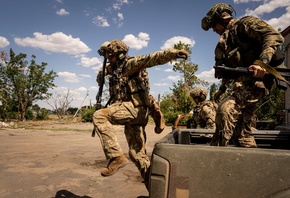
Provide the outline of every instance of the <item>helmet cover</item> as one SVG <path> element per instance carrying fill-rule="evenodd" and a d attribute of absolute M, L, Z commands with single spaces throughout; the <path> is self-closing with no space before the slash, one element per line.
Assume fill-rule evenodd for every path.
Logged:
<path fill-rule="evenodd" d="M 207 95 L 208 94 L 206 89 L 202 87 L 196 87 L 198 88 L 194 88 L 190 93 L 190 95 L 194 100 L 194 98 L 198 98 L 202 101 L 204 101 L 206 99 Z"/>
<path fill-rule="evenodd" d="M 211 8 L 206 15 L 201 21 L 201 27 L 206 31 L 213 27 L 223 18 L 222 15 L 224 12 L 228 13 L 231 17 L 234 10 L 231 5 L 230 5 L 223 3 L 218 3 L 211 7 Z"/>
<path fill-rule="evenodd" d="M 123 41 L 119 40 L 113 40 L 109 42 L 107 41 L 102 44 L 101 47 L 98 51 L 99 55 L 106 57 L 104 58 L 109 58 L 109 56 L 114 55 L 118 55 L 121 57 L 119 58 L 124 57 L 124 56 L 129 50 L 129 49 L 125 43 Z"/>

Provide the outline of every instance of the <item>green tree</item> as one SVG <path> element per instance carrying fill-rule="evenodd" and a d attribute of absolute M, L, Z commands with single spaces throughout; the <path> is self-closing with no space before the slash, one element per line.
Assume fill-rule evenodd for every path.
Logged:
<path fill-rule="evenodd" d="M 10 86 L 9 80 L 6 74 L 6 66 L 8 59 L 8 55 L 6 52 L 2 51 L 0 54 L 0 92 L 1 110 L 1 117 L 3 121 L 7 121 L 6 120 L 11 109 L 12 109 L 15 107 L 14 103 L 12 103 L 10 99 L 12 96 L 11 91 L 13 90 Z"/>
<path fill-rule="evenodd" d="M 263 99 L 259 101 L 256 107 L 256 115 L 258 120 L 264 120 L 281 122 L 281 120 L 283 116 L 283 111 L 285 108 L 285 101 L 284 96 L 285 92 L 277 87 L 276 84 L 274 84 L 271 90 L 269 95 L 262 98 Z M 282 124 L 284 123 L 280 123 L 278 124 Z"/>
<path fill-rule="evenodd" d="M 168 93 L 164 95 L 163 95 L 161 100 L 160 107 L 160 108 L 164 115 L 165 120 L 167 124 L 174 124 L 175 119 L 176 119 L 179 114 L 182 114 L 182 112 L 178 111 L 177 108 L 178 106 L 176 98 L 174 97 L 172 93 Z"/>
<path fill-rule="evenodd" d="M 217 91 L 218 91 L 219 86 L 217 84 L 213 83 L 210 87 L 209 94 L 210 98 L 209 99 L 210 101 L 214 101 L 214 96 Z"/>
<path fill-rule="evenodd" d="M 179 43 L 174 45 L 174 48 L 177 49 L 181 50 L 182 49 L 186 50 L 189 54 L 187 60 L 182 59 L 175 62 L 174 67 L 173 65 L 173 70 L 180 73 L 182 75 L 182 79 L 180 81 L 179 85 L 182 85 L 182 87 L 193 88 L 196 84 L 200 84 L 204 86 L 207 86 L 208 84 L 209 83 L 205 81 L 200 79 L 195 75 L 196 71 L 198 71 L 198 65 L 191 62 L 190 54 L 192 53 L 190 49 L 190 45 L 189 44 L 185 44 L 180 41 Z"/>
<path fill-rule="evenodd" d="M 49 111 L 46 109 L 45 108 L 41 108 L 37 114 L 36 119 L 39 120 L 45 120 L 49 117 L 48 116 Z"/>
<path fill-rule="evenodd" d="M 70 115 L 73 115 L 77 112 L 78 108 L 76 107 L 70 107 L 67 109 L 67 113 Z"/>
<path fill-rule="evenodd" d="M 26 59 L 27 55 L 22 53 L 16 55 L 11 48 L 10 51 L 9 60 L 3 58 L 1 59 L 0 70 L 2 90 L 5 85 L 4 94 L 1 94 L 1 101 L 8 105 L 10 104 L 17 103 L 17 120 L 25 120 L 25 115 L 28 108 L 32 106 L 33 102 L 49 98 L 52 93 L 48 93 L 48 89 L 55 87 L 54 82 L 53 84 L 54 79 L 57 75 L 54 71 L 50 71 L 47 73 L 45 73 L 45 69 L 48 64 L 43 62 L 40 65 L 35 62 L 36 57 L 33 54 L 29 63 Z"/>
<path fill-rule="evenodd" d="M 36 112 L 34 113 L 37 114 L 38 114 L 41 109 L 38 104 L 34 104 L 32 107 L 32 111 Z"/>
<path fill-rule="evenodd" d="M 173 66 L 173 70 L 180 73 L 182 77 L 177 83 L 173 83 L 173 88 L 171 88 L 171 89 L 173 93 L 173 97 L 172 98 L 176 100 L 175 103 L 179 105 L 177 105 L 175 110 L 184 114 L 188 113 L 192 110 L 194 103 L 191 97 L 190 96 L 190 92 L 195 86 L 200 84 L 204 86 L 208 85 L 208 82 L 205 81 L 198 78 L 195 74 L 195 73 L 198 69 L 198 65 L 191 62 L 191 59 L 189 55 L 187 59 L 187 60 L 182 59 L 177 61 Z M 182 49 L 186 50 L 190 55 L 191 53 L 190 46 L 191 45 L 180 42 L 179 43 L 174 45 L 175 50 L 176 49 Z"/>
<path fill-rule="evenodd" d="M 175 104 L 175 111 L 180 112 L 182 112 L 182 114 L 186 114 L 190 112 L 192 109 L 194 104 L 195 104 L 193 100 L 190 95 L 190 91 L 189 87 L 185 85 L 182 81 L 178 81 L 177 83 L 174 83 L 172 88 L 171 89 L 173 93 L 172 97 L 171 97 Z"/>
<path fill-rule="evenodd" d="M 179 114 L 186 114 L 190 112 L 194 106 L 194 102 L 190 96 L 190 92 L 196 85 L 200 85 L 207 86 L 208 82 L 202 80 L 197 77 L 195 73 L 198 69 L 198 65 L 191 62 L 190 53 L 191 55 L 190 45 L 180 42 L 174 45 L 174 49 L 182 49 L 186 50 L 189 54 L 187 61 L 182 59 L 176 61 L 173 66 L 173 70 L 180 73 L 182 78 L 175 83 L 173 83 L 173 87 L 169 89 L 173 92 L 162 97 L 162 100 L 160 104 L 162 112 L 164 113 L 164 116 L 167 123 L 172 123 Z"/>

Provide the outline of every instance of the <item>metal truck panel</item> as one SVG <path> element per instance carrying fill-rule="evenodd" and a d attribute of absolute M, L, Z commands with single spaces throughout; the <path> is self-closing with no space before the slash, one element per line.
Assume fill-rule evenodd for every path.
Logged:
<path fill-rule="evenodd" d="M 246 198 L 253 197 L 290 197 L 290 152 L 286 149 L 255 148 L 223 147 L 213 147 L 206 144 L 191 143 L 188 139 L 186 144 L 180 144 L 181 139 L 192 138 L 194 131 L 179 129 L 172 132 L 159 141 L 155 146 L 151 160 L 151 171 L 149 193 L 150 197 L 184 198 L 191 197 L 205 198 L 210 197 L 219 197 L 223 198 L 232 197 Z M 278 136 L 279 132 L 268 132 L 264 131 L 267 138 L 271 136 L 271 138 Z M 200 133 L 203 138 L 205 134 Z"/>

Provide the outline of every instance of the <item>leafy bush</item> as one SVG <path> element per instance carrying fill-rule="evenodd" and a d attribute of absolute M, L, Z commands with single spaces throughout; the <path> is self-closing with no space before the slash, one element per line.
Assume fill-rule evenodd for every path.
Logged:
<path fill-rule="evenodd" d="M 82 121 L 85 122 L 92 122 L 93 121 L 92 118 L 95 111 L 95 109 L 85 109 L 87 110 L 82 110 Z"/>
<path fill-rule="evenodd" d="M 43 108 L 37 113 L 36 119 L 39 120 L 46 120 L 48 117 L 48 113 L 49 113 L 47 109 Z"/>
<path fill-rule="evenodd" d="M 26 111 L 25 118 L 27 120 L 33 120 L 34 116 L 33 117 L 33 113 L 31 109 L 29 109 Z"/>
<path fill-rule="evenodd" d="M 166 125 L 173 125 L 178 116 L 179 115 L 183 113 L 179 112 L 168 111 L 164 113 L 164 118 L 166 122 Z"/>

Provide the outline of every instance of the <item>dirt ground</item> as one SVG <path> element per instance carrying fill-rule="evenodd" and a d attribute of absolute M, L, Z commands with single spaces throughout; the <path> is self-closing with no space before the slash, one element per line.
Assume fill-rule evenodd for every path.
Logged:
<path fill-rule="evenodd" d="M 34 125 L 29 123 L 24 126 L 12 127 L 1 127 L 0 130 L 0 172 L 1 176 L 0 185 L 0 197 L 3 198 L 69 198 L 90 197 L 94 198 L 111 197 L 125 198 L 148 197 L 148 193 L 137 169 L 133 163 L 131 162 L 112 176 L 103 178 L 100 174 L 101 169 L 106 166 L 108 161 L 105 158 L 98 137 L 91 138 L 92 124 L 76 122 L 68 123 L 57 123 L 49 124 L 42 122 Z M 147 152 L 150 157 L 155 143 L 171 131 L 171 127 L 166 127 L 164 131 L 160 134 L 155 134 L 153 124 L 149 124 L 146 128 L 147 136 Z M 116 126 L 119 142 L 126 156 L 128 157 L 128 149 L 122 126 Z"/>

